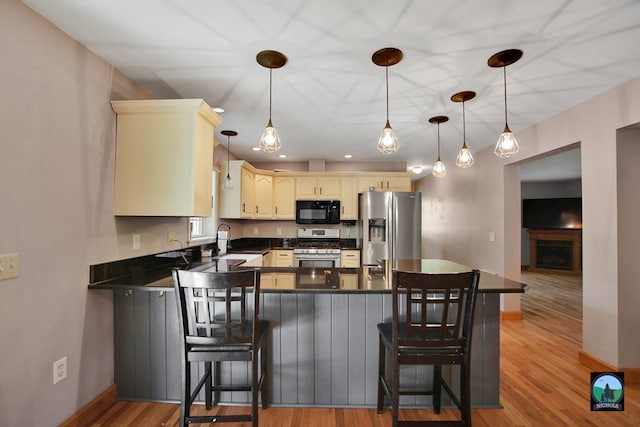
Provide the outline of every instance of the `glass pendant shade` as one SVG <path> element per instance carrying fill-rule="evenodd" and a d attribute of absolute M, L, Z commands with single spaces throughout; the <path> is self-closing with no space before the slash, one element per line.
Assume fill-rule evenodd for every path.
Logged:
<path fill-rule="evenodd" d="M 498 157 L 503 158 L 507 158 L 512 156 L 519 152 L 519 146 L 516 139 L 514 134 L 510 130 L 506 125 L 503 132 L 500 136 L 495 147 L 494 152 Z"/>
<path fill-rule="evenodd" d="M 264 152 L 271 153 L 278 151 L 281 147 L 281 143 L 277 132 L 270 119 L 267 125 L 264 130 L 261 138 L 259 142 L 259 146 L 260 150 Z"/>
<path fill-rule="evenodd" d="M 467 147 L 465 142 L 457 155 L 455 163 L 457 167 L 463 168 L 467 168 L 471 167 L 474 163 L 474 159 L 469 149 Z"/>
<path fill-rule="evenodd" d="M 399 146 L 398 138 L 396 136 L 388 120 L 380 135 L 377 147 L 378 151 L 384 154 L 394 153 L 398 150 Z"/>
<path fill-rule="evenodd" d="M 229 174 L 228 172 L 227 175 L 224 180 L 222 186 L 222 190 L 224 191 L 228 191 L 233 190 L 234 186 L 234 183 Z"/>
<path fill-rule="evenodd" d="M 443 162 L 442 162 L 439 157 L 438 159 L 435 163 L 432 170 L 432 175 L 439 178 L 445 176 L 446 174 L 446 168 Z"/>

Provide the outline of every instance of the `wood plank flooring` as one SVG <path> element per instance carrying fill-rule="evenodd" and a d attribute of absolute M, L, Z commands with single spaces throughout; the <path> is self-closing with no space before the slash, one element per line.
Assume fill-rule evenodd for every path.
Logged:
<path fill-rule="evenodd" d="M 501 325 L 501 401 L 503 409 L 472 409 L 472 419 L 474 427 L 561 426 L 608 426 L 635 427 L 640 425 L 640 385 L 625 385 L 625 412 L 591 412 L 589 406 L 589 382 L 590 370 L 578 362 L 577 353 L 581 349 L 582 335 L 581 277 L 572 275 L 522 272 L 523 281 L 529 285 L 522 302 L 523 320 L 504 320 Z M 352 427 L 357 426 L 390 427 L 391 423 L 389 409 L 379 416 L 374 408 L 352 409 L 318 408 L 272 408 L 260 411 L 260 427 Z M 98 427 L 147 426 L 178 426 L 179 405 L 142 402 L 121 402 L 117 403 L 91 425 Z M 401 410 L 401 419 L 439 419 L 429 410 Z M 220 407 L 213 410 L 222 413 L 244 413 L 248 409 L 243 407 Z M 453 410 L 443 410 L 441 418 L 454 419 L 458 413 Z M 248 427 L 250 423 L 236 423 L 228 426 Z M 197 411 L 204 411 L 202 406 L 197 406 Z"/>

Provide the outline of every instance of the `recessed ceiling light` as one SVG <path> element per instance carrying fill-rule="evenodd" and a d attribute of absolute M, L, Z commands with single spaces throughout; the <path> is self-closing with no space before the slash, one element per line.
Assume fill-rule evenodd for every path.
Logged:
<path fill-rule="evenodd" d="M 213 107 L 213 111 L 217 113 L 223 113 L 225 112 L 224 108 L 218 107 Z"/>
<path fill-rule="evenodd" d="M 260 148 L 256 146 L 257 147 L 252 147 L 252 150 L 255 151 L 260 151 Z"/>
<path fill-rule="evenodd" d="M 350 154 L 345 154 L 344 157 L 348 159 L 352 158 L 352 155 Z"/>
<path fill-rule="evenodd" d="M 277 157 L 281 158 L 285 158 L 288 156 L 285 154 L 281 154 Z"/>
<path fill-rule="evenodd" d="M 423 168 L 420 166 L 415 166 L 412 168 L 412 172 L 415 174 L 418 174 L 422 172 Z"/>

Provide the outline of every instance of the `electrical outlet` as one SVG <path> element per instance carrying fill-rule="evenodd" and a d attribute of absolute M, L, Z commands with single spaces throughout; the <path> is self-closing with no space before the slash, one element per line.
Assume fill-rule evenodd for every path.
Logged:
<path fill-rule="evenodd" d="M 276 234 L 278 235 L 282 235 L 282 229 L 281 227 L 277 227 L 276 230 Z"/>
<path fill-rule="evenodd" d="M 53 363 L 53 384 L 56 384 L 63 380 L 67 377 L 67 357 L 65 356 L 58 360 Z"/>
<path fill-rule="evenodd" d="M 256 235 L 259 233 L 259 228 L 257 227 L 253 227 L 253 234 Z"/>
<path fill-rule="evenodd" d="M 140 248 L 140 234 L 133 234 L 133 250 L 139 250 Z"/>
<path fill-rule="evenodd" d="M 168 231 L 167 234 L 167 244 L 172 244 L 174 243 L 176 239 L 175 232 L 171 231 Z"/>
<path fill-rule="evenodd" d="M 19 269 L 19 258 L 17 253 L 10 254 L 0 255 L 0 280 L 8 279 L 18 277 Z"/>

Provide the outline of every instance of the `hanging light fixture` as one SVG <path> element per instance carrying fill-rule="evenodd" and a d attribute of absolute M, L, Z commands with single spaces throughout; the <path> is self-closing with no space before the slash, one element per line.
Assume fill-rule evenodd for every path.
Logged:
<path fill-rule="evenodd" d="M 510 49 L 496 53 L 488 59 L 488 66 L 495 68 L 503 67 L 504 95 L 505 127 L 499 138 L 494 150 L 494 153 L 501 158 L 508 158 L 515 154 L 519 151 L 519 146 L 515 137 L 509 128 L 507 118 L 507 102 L 506 79 L 506 68 L 507 66 L 516 62 L 522 57 L 523 53 L 521 50 L 515 49 Z"/>
<path fill-rule="evenodd" d="M 403 57 L 402 51 L 396 48 L 384 48 L 375 52 L 372 56 L 372 60 L 376 65 L 385 67 L 386 97 L 386 124 L 381 133 L 378 143 L 377 148 L 381 153 L 386 154 L 394 153 L 398 150 L 399 146 L 398 138 L 393 131 L 389 121 L 389 102 L 388 79 L 388 67 L 399 63 Z"/>
<path fill-rule="evenodd" d="M 269 69 L 269 120 L 267 125 L 265 128 L 259 143 L 260 150 L 270 153 L 278 151 L 281 146 L 280 140 L 276 130 L 272 123 L 271 117 L 272 97 L 272 70 L 283 67 L 287 61 L 287 57 L 280 52 L 271 50 L 265 50 L 258 53 L 256 57 L 257 62 L 262 66 Z"/>
<path fill-rule="evenodd" d="M 234 183 L 230 176 L 230 157 L 229 159 L 230 153 L 229 149 L 230 145 L 230 136 L 236 136 L 238 133 L 232 130 L 222 130 L 220 134 L 227 136 L 227 175 L 222 185 L 222 191 L 231 191 L 234 187 Z"/>
<path fill-rule="evenodd" d="M 451 101 L 456 102 L 462 102 L 463 118 L 463 144 L 456 158 L 455 163 L 457 167 L 464 168 L 469 168 L 474 164 L 474 160 L 472 155 L 466 144 L 466 129 L 465 106 L 465 102 L 472 99 L 476 96 L 476 93 L 472 91 L 463 91 L 455 94 L 451 96 Z"/>
<path fill-rule="evenodd" d="M 437 123 L 437 149 L 438 155 L 437 160 L 434 165 L 432 171 L 432 175 L 439 178 L 446 176 L 446 168 L 444 164 L 441 160 L 440 153 L 440 133 L 439 128 L 440 124 L 448 121 L 450 119 L 446 116 L 434 116 L 429 119 L 430 123 Z"/>

